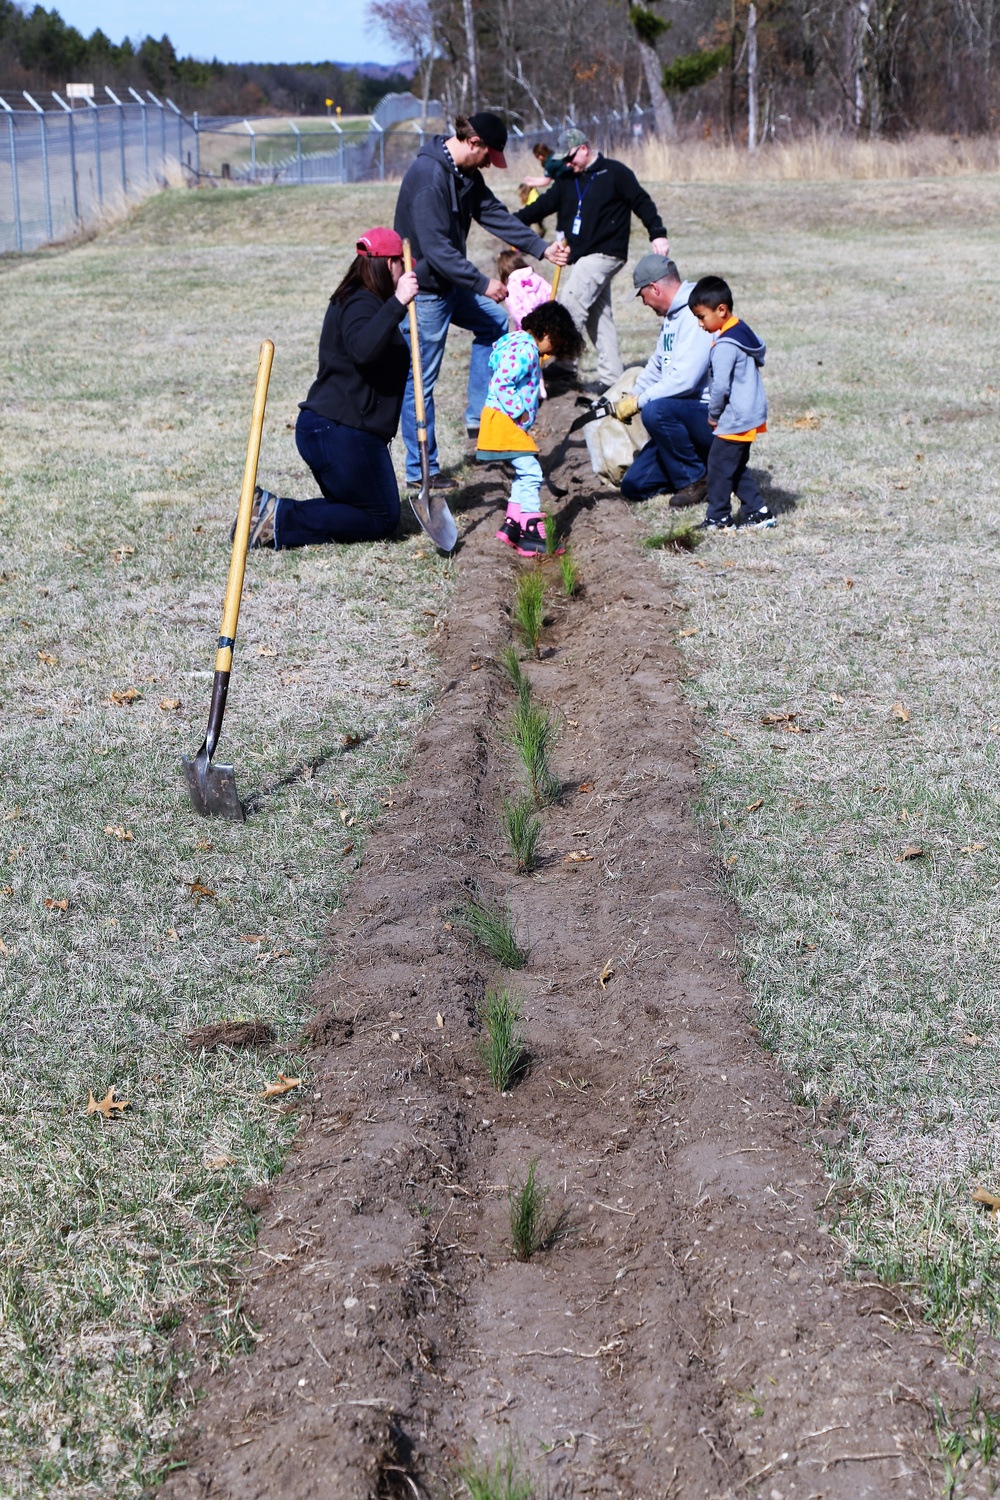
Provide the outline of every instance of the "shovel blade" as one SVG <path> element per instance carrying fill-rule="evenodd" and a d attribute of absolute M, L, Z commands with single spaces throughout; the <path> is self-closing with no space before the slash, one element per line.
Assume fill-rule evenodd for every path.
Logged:
<path fill-rule="evenodd" d="M 458 528 L 446 500 L 441 494 L 433 494 L 423 486 L 420 491 L 410 496 L 410 503 L 414 514 L 421 527 L 439 549 L 450 553 L 458 541 Z"/>
<path fill-rule="evenodd" d="M 244 822 L 246 818 L 245 810 L 236 789 L 234 765 L 211 764 L 207 752 L 205 745 L 194 758 L 182 757 L 182 765 L 187 781 L 191 803 L 196 812 L 207 817 L 222 817 L 231 821 Z"/>

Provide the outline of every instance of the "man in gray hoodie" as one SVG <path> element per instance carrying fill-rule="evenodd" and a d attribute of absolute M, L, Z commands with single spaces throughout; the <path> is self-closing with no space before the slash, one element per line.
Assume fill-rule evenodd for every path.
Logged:
<path fill-rule="evenodd" d="M 708 372 L 712 338 L 701 329 L 687 302 L 695 283 L 681 280 L 676 264 L 666 256 L 650 253 L 641 259 L 633 272 L 634 294 L 663 318 L 655 349 L 637 380 L 632 394 L 619 401 L 615 414 L 623 421 L 638 411 L 650 439 L 621 479 L 621 492 L 627 500 L 641 500 L 667 489 L 674 491 L 670 503 L 674 508 L 697 504 L 705 499 L 707 458 L 713 437 L 708 422 Z"/>
<path fill-rule="evenodd" d="M 423 145 L 401 181 L 393 226 L 399 235 L 410 241 L 420 290 L 416 302 L 426 409 L 429 464 L 434 488 L 452 488 L 453 482 L 440 474 L 434 424 L 433 390 L 441 367 L 449 326 L 453 323 L 473 333 L 465 418 L 468 436 L 476 436 L 490 381 L 489 357 L 493 344 L 508 331 L 508 320 L 499 305 L 508 296 L 504 283 L 481 272 L 466 256 L 466 240 L 473 219 L 501 239 L 534 256 L 560 265 L 568 261 L 569 249 L 562 241 L 548 245 L 535 231 L 512 215 L 487 187 L 481 169 L 490 165 L 505 169 L 506 125 L 493 113 L 481 112 L 467 119 L 458 115 L 452 137 L 435 136 Z M 406 479 L 411 486 L 421 483 L 412 373 L 404 397 L 400 424 L 406 450 Z"/>

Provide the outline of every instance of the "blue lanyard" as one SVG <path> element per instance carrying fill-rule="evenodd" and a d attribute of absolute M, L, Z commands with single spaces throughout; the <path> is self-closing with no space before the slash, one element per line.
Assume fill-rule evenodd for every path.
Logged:
<path fill-rule="evenodd" d="M 573 221 L 570 233 L 575 237 L 580 236 L 582 225 L 582 211 L 584 199 L 596 177 L 591 176 L 582 192 L 578 177 L 573 180 L 576 188 L 578 199 L 578 209 Z"/>

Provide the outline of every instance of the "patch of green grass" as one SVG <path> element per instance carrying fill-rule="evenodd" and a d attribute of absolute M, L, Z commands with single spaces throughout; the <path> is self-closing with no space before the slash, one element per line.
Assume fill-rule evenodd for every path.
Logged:
<path fill-rule="evenodd" d="M 647 550 L 664 550 L 676 553 L 693 552 L 705 538 L 706 533 L 699 529 L 699 523 L 690 516 L 672 524 L 669 529 L 653 533 L 644 540 L 643 545 Z"/>
<path fill-rule="evenodd" d="M 529 1478 L 521 1472 L 521 1460 L 509 1449 L 491 1459 L 479 1456 L 470 1457 L 458 1470 L 457 1476 L 470 1500 L 533 1500 L 535 1489 Z"/>
<path fill-rule="evenodd" d="M 568 597 L 574 596 L 579 586 L 579 568 L 568 547 L 558 560 L 561 581 L 564 593 Z"/>
<path fill-rule="evenodd" d="M 552 1242 L 552 1229 L 545 1219 L 546 1190 L 537 1182 L 538 1157 L 531 1161 L 524 1180 L 512 1182 L 508 1189 L 508 1196 L 511 1240 L 515 1258 L 521 1262 L 526 1262 Z"/>
<path fill-rule="evenodd" d="M 518 572 L 512 608 L 512 618 L 525 643 L 538 656 L 541 632 L 544 621 L 545 578 L 540 569 L 533 567 Z"/>
<path fill-rule="evenodd" d="M 560 795 L 561 785 L 551 768 L 550 753 L 555 736 L 555 727 L 550 714 L 536 706 L 523 693 L 511 717 L 508 733 L 509 740 L 516 750 L 529 781 L 532 796 L 537 807 L 544 807 L 553 804 Z"/>
<path fill-rule="evenodd" d="M 525 1064 L 525 1038 L 522 1025 L 523 1004 L 520 997 L 505 987 L 488 988 L 479 1013 L 486 1033 L 482 1043 L 482 1054 L 493 1086 L 499 1094 L 509 1091 Z"/>
<path fill-rule="evenodd" d="M 519 944 L 509 903 L 485 892 L 477 892 L 475 896 L 467 898 L 455 909 L 454 918 L 494 960 L 509 969 L 522 969 L 528 962 L 528 951 Z"/>
<path fill-rule="evenodd" d="M 946 1412 L 938 1398 L 934 1396 L 935 1428 L 944 1474 L 944 1496 L 949 1498 L 956 1494 L 959 1483 L 965 1481 L 969 1475 L 988 1471 L 994 1459 L 1000 1452 L 1000 1413 L 989 1409 L 983 1404 L 980 1390 L 977 1385 L 974 1390 L 967 1421 L 959 1422 L 954 1415 Z"/>
<path fill-rule="evenodd" d="M 1000 568 L 997 557 L 1000 392 L 983 376 L 992 358 L 989 330 L 954 323 L 941 329 L 931 375 L 910 330 L 925 326 L 942 299 L 955 301 L 988 252 L 988 232 L 971 205 L 975 193 L 997 206 L 1000 180 L 949 187 L 939 220 L 926 222 L 922 186 L 832 188 L 827 211 L 843 216 L 844 236 L 834 245 L 816 191 L 750 195 L 740 226 L 730 221 L 712 254 L 739 290 L 742 314 L 768 341 L 769 433 L 754 445 L 750 467 L 779 517 L 773 532 L 722 534 L 695 564 L 662 551 L 656 557 L 675 600 L 687 606 L 691 632 L 682 639 L 688 699 L 701 725 L 701 818 L 743 919 L 737 952 L 765 1038 L 821 1121 L 831 1112 L 850 1128 L 843 1144 L 827 1148 L 828 1165 L 846 1185 L 835 1228 L 846 1256 L 862 1275 L 898 1280 L 947 1337 L 962 1340 L 999 1323 L 1000 1267 L 994 1223 L 970 1199 L 974 1187 L 1000 1187 L 1000 1119 L 993 1063 L 1000 1040 L 997 783 L 1000 766 Z M 778 288 L 792 274 L 824 310 L 822 330 L 798 327 Z M 765 203 L 794 212 L 794 228 L 764 274 Z M 665 500 L 643 507 L 651 531 L 672 521 Z M 870 339 L 857 343 L 859 319 Z M 908 844 L 924 852 L 903 860 Z"/>
<path fill-rule="evenodd" d="M 500 824 L 514 862 L 516 873 L 529 873 L 536 865 L 537 847 L 541 832 L 541 826 L 532 801 L 524 798 L 503 799 L 500 809 Z"/>
<path fill-rule="evenodd" d="M 170 1331 L 188 1314 L 207 1328 L 206 1359 L 241 1348 L 248 1333 L 230 1286 L 253 1249 L 256 1222 L 243 1197 L 279 1170 L 297 1121 L 258 1096 L 278 1070 L 304 1075 L 299 1040 L 330 914 L 340 904 L 386 790 L 403 775 L 409 743 L 435 692 L 426 611 L 444 611 L 453 573 L 417 540 L 250 555 L 221 754 L 258 808 L 244 826 L 195 816 L 178 763 L 202 742 L 261 336 L 276 333 L 277 351 L 262 445 L 261 481 L 290 496 L 315 492 L 287 426 L 314 375 L 317 342 L 336 266 L 349 263 L 357 223 L 384 221 L 396 194 L 391 188 L 159 194 L 120 228 L 81 247 L 0 263 L 10 328 L 0 380 L 5 412 L 0 504 L 6 540 L 0 582 L 0 1102 L 5 1134 L 0 1170 L 0 1317 L 8 1353 L 0 1362 L 0 1472 L 12 1494 L 140 1496 L 176 1423 L 179 1362 Z M 188 1052 L 183 1034 L 206 1023 L 255 1016 L 275 1027 L 278 1051 Z M 84 1113 L 111 1088 L 132 1102 L 119 1120 Z M 316 215 L 335 208 L 333 244 L 316 240 Z"/>

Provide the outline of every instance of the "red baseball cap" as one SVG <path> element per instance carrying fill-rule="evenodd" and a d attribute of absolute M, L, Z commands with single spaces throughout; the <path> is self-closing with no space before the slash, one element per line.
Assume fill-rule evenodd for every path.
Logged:
<path fill-rule="evenodd" d="M 385 227 L 375 227 L 363 233 L 357 240 L 356 247 L 358 255 L 401 258 L 403 254 L 403 245 L 401 237 L 392 229 Z"/>

